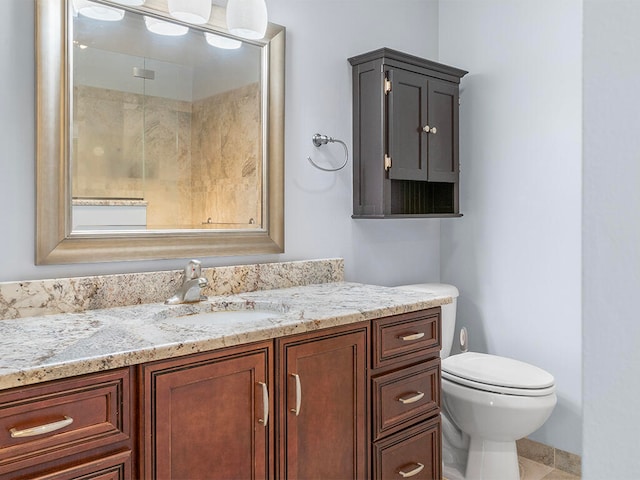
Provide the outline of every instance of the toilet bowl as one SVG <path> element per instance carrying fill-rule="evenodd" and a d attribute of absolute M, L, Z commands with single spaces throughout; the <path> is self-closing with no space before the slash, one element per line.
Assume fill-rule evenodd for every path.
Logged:
<path fill-rule="evenodd" d="M 474 352 L 468 352 L 449 356 L 454 335 L 457 291 L 452 285 L 436 284 L 421 284 L 398 287 L 403 289 L 423 292 L 439 296 L 453 296 L 453 304 L 442 305 L 442 396 L 443 450 L 444 476 L 450 480 L 516 480 L 520 479 L 515 441 L 536 431 L 550 416 L 557 401 L 553 376 L 540 368 L 514 359 Z"/>

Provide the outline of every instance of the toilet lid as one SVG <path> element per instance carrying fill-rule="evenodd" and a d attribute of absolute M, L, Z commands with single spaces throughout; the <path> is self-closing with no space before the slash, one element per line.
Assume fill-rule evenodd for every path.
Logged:
<path fill-rule="evenodd" d="M 468 352 L 448 357 L 442 361 L 442 367 L 443 377 L 455 382 L 486 390 L 509 394 L 509 390 L 514 390 L 513 394 L 526 394 L 537 395 L 548 392 L 554 385 L 554 377 L 543 369 L 520 361 L 504 357 L 473 352 Z"/>

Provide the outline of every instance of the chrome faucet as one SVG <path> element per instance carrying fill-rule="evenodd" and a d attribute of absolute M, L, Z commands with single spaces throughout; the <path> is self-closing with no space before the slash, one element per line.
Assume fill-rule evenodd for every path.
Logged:
<path fill-rule="evenodd" d="M 198 302 L 203 300 L 207 300 L 207 296 L 201 295 L 201 289 L 209 284 L 207 279 L 201 276 L 201 262 L 197 260 L 191 260 L 184 269 L 184 277 L 182 285 L 175 294 L 163 303 L 171 305 L 177 304 Z"/>

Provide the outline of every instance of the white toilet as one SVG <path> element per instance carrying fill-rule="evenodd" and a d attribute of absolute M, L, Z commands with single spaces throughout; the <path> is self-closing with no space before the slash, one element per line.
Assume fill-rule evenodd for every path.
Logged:
<path fill-rule="evenodd" d="M 452 304 L 442 305 L 442 419 L 444 476 L 449 480 L 516 480 L 520 479 L 515 441 L 528 435 L 543 425 L 550 415 L 557 401 L 553 376 L 540 368 L 515 360 L 499 356 L 468 352 L 449 356 L 454 337 L 457 299 L 459 293 L 456 287 L 443 284 L 419 284 L 399 287 L 403 289 L 423 292 L 439 296 L 450 296 L 454 299 Z"/>

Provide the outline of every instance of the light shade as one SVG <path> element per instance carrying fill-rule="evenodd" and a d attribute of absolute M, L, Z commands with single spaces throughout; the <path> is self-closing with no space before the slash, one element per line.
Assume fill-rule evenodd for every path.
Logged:
<path fill-rule="evenodd" d="M 148 30 L 156 34 L 168 36 L 179 36 L 183 35 L 187 33 L 189 29 L 187 26 L 176 24 L 169 22 L 157 19 L 152 17 L 144 16 L 145 24 Z"/>
<path fill-rule="evenodd" d="M 206 32 L 204 33 L 207 43 L 215 47 L 223 49 L 236 49 L 241 48 L 242 42 L 238 40 Z"/>
<path fill-rule="evenodd" d="M 228 0 L 226 15 L 227 25 L 228 30 L 233 34 L 241 37 L 254 40 L 263 38 L 266 32 L 268 20 L 267 11 L 265 0 Z"/>
<path fill-rule="evenodd" d="M 186 22 L 194 24 L 203 24 L 208 22 L 211 12 L 211 0 L 168 0 L 168 8 L 171 15 L 177 19 Z"/>
<path fill-rule="evenodd" d="M 123 19 L 125 14 L 124 10 L 108 6 L 95 3 L 88 0 L 73 0 L 73 5 L 78 13 L 89 18 L 106 21 L 119 21 Z"/>

